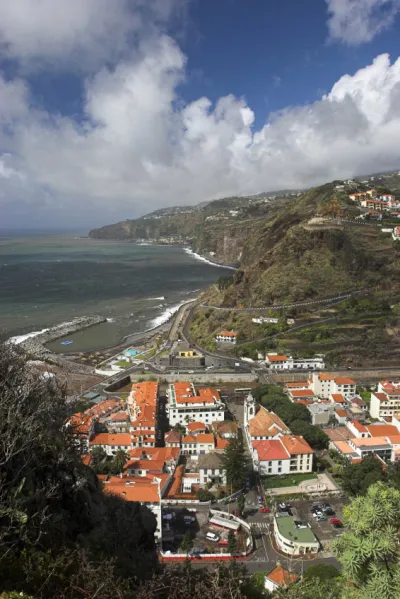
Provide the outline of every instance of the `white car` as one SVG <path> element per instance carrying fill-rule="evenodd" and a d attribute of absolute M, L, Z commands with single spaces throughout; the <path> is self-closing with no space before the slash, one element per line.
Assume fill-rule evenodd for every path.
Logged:
<path fill-rule="evenodd" d="M 209 531 L 206 535 L 206 539 L 216 542 L 220 540 L 220 536 L 217 534 L 213 532 Z"/>

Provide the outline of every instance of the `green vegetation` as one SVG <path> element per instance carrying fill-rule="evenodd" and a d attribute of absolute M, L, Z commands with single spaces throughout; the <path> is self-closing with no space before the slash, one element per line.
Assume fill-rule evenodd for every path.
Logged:
<path fill-rule="evenodd" d="M 118 450 L 113 458 L 108 457 L 104 449 L 100 447 L 94 447 L 91 453 L 92 457 L 91 468 L 98 474 L 118 475 L 123 472 L 123 469 L 126 463 L 130 458 L 128 453 L 120 448 Z"/>
<path fill-rule="evenodd" d="M 123 368 L 127 368 L 131 366 L 132 365 L 131 362 L 130 362 L 126 360 L 121 360 L 115 363 L 115 364 L 120 367 Z"/>
<path fill-rule="evenodd" d="M 240 494 L 238 498 L 236 503 L 238 511 L 240 515 L 243 515 L 245 506 L 245 496 L 244 494 Z"/>
<path fill-rule="evenodd" d="M 311 472 L 310 473 L 290 474 L 280 476 L 278 475 L 267 476 L 263 478 L 263 482 L 265 489 L 271 489 L 287 487 L 296 486 L 301 482 L 307 480 L 315 479 L 316 474 Z"/>
<path fill-rule="evenodd" d="M 93 470 L 84 466 L 76 449 L 76 442 L 71 428 L 63 426 L 70 412 L 62 388 L 58 387 L 53 379 L 47 382 L 34 377 L 18 347 L 2 346 L 0 354 L 0 447 L 1 478 L 0 493 L 0 576 L 2 591 L 24 593 L 40 599 L 95 597 L 101 599 L 132 596 L 139 580 L 151 575 L 157 564 L 153 535 L 156 525 L 154 516 L 145 508 L 111 495 L 104 494 Z"/>
<path fill-rule="evenodd" d="M 221 457 L 224 468 L 226 468 L 227 484 L 228 489 L 232 488 L 233 492 L 241 488 L 242 488 L 248 466 L 242 437 L 238 435 L 230 440 Z"/>
<path fill-rule="evenodd" d="M 343 574 L 345 578 L 351 580 L 355 588 L 354 597 L 362 599 L 395 599 L 400 597 L 400 539 L 399 535 L 400 525 L 400 492 L 381 483 L 370 486 L 365 496 L 357 498 L 344 510 L 344 520 L 348 529 L 335 544 L 335 551 L 343 566 Z M 350 589 L 345 593 L 345 597 L 350 597 Z"/>
<path fill-rule="evenodd" d="M 350 464 L 345 461 L 340 474 L 343 489 L 352 496 L 365 495 L 371 485 L 377 482 L 384 482 L 389 484 L 394 488 L 400 490 L 400 463 L 391 463 L 390 461 L 384 469 L 382 462 L 372 455 L 363 458 L 362 462 L 355 464 Z"/>
<path fill-rule="evenodd" d="M 217 284 L 220 291 L 221 291 L 228 288 L 229 286 L 233 284 L 234 279 L 233 275 L 229 275 L 231 276 L 220 276 L 217 281 Z"/>
<path fill-rule="evenodd" d="M 206 501 L 211 501 L 215 499 L 215 496 L 207 489 L 199 488 L 196 493 L 196 497 L 199 501 L 208 502 Z"/>
<path fill-rule="evenodd" d="M 329 581 L 336 578 L 340 577 L 340 572 L 333 566 L 329 564 L 319 563 L 321 564 L 312 565 L 307 568 L 304 574 L 304 579 L 309 580 L 317 579 L 320 581 Z"/>
<path fill-rule="evenodd" d="M 236 550 L 237 543 L 235 533 L 231 530 L 229 530 L 228 537 L 228 541 L 227 552 L 231 554 L 233 554 Z"/>
<path fill-rule="evenodd" d="M 192 535 L 188 530 L 184 535 L 182 542 L 180 546 L 180 550 L 185 553 L 188 553 L 193 546 L 193 540 Z"/>

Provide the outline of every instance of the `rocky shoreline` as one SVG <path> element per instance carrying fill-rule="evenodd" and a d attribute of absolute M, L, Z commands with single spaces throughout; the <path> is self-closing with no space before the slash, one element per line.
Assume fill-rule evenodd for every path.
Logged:
<path fill-rule="evenodd" d="M 78 317 L 69 322 L 54 326 L 34 336 L 21 341 L 18 345 L 32 358 L 38 360 L 44 360 L 62 365 L 65 359 L 60 355 L 55 354 L 45 347 L 45 344 L 62 337 L 101 323 L 106 322 L 106 318 L 99 316 L 92 316 L 90 317 Z"/>

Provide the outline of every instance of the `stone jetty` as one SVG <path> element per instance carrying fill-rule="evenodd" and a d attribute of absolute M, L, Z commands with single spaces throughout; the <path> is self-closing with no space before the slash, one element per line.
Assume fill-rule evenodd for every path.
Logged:
<path fill-rule="evenodd" d="M 19 346 L 24 349 L 27 354 L 34 359 L 50 361 L 61 365 L 64 361 L 61 355 L 55 354 L 45 347 L 44 345 L 59 338 L 95 325 L 106 322 L 106 318 L 99 316 L 93 316 L 89 317 L 78 317 L 69 322 L 54 326 L 39 334 L 34 337 L 29 338 L 21 342 Z"/>

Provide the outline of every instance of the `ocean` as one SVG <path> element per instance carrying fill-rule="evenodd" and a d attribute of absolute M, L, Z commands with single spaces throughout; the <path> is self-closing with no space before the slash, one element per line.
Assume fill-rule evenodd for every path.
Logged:
<path fill-rule="evenodd" d="M 125 336 L 145 331 L 165 322 L 179 305 L 195 297 L 220 276 L 230 271 L 222 267 L 217 267 L 184 248 L 175 246 L 135 245 L 127 242 L 96 240 L 66 234 L 60 235 L 35 235 L 20 237 L 7 236 L 0 237 L 0 328 L 3 337 L 18 337 L 68 321 L 77 316 L 101 315 L 107 318 L 107 322 L 69 336 L 74 343 L 66 347 L 55 341 L 52 348 L 59 352 L 89 351 L 117 345 Z"/>

